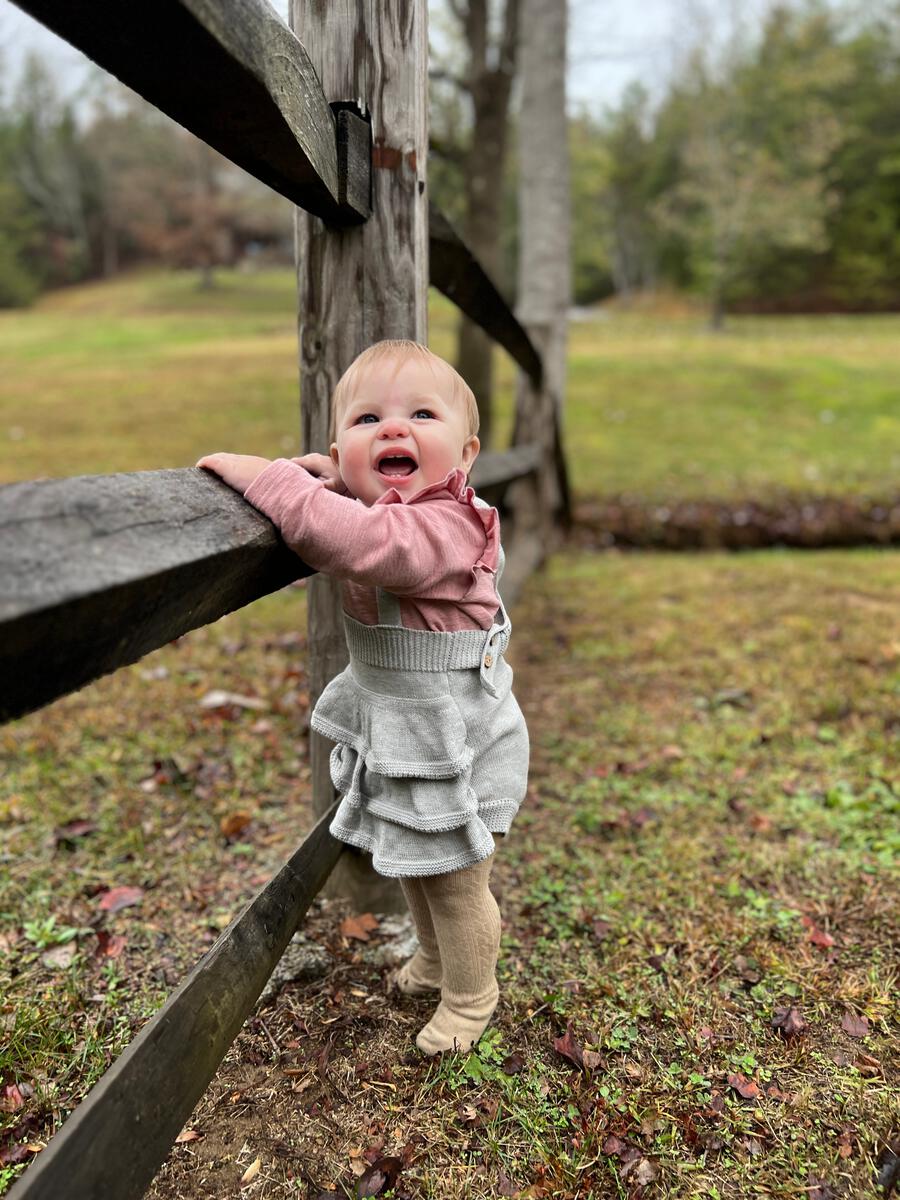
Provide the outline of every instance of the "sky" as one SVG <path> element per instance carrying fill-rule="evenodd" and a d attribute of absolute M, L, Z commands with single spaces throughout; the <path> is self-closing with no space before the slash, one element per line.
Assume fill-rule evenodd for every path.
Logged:
<path fill-rule="evenodd" d="M 674 0 L 644 0 L 638 5 L 632 0 L 570 0 L 570 46 L 568 84 L 570 109 L 574 112 L 586 108 L 597 113 L 606 105 L 614 105 L 628 83 L 640 78 L 653 90 L 660 86 L 671 67 L 683 5 Z M 0 0 L 0 46 L 4 75 L 15 78 L 28 52 L 34 50 L 51 61 L 62 89 L 75 91 L 87 73 L 87 59 L 15 6 L 10 0 Z M 286 19 L 288 0 L 273 0 L 273 6 Z"/>

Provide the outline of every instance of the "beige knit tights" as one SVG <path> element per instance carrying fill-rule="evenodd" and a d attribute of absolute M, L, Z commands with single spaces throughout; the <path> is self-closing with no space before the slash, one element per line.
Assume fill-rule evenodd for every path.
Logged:
<path fill-rule="evenodd" d="M 470 867 L 441 875 L 401 879 L 401 885 L 419 934 L 420 948 L 398 974 L 397 985 L 404 993 L 418 995 L 440 986 L 442 998 L 434 1014 L 415 1039 L 419 1048 L 429 1055 L 444 1050 L 467 1049 L 477 1042 L 490 1020 L 499 996 L 495 973 L 500 941 L 500 913 L 488 885 L 494 855 Z"/>

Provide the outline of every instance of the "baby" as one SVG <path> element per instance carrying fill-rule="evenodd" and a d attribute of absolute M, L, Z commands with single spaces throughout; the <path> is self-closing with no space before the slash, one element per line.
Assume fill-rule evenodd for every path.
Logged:
<path fill-rule="evenodd" d="M 500 915 L 489 885 L 496 835 L 506 833 L 526 791 L 529 736 L 511 689 L 512 671 L 503 657 L 511 627 L 496 589 L 502 563 L 497 511 L 476 498 L 466 479 L 479 450 L 477 405 L 470 389 L 450 365 L 414 341 L 384 341 L 361 353 L 337 383 L 331 452 L 287 461 L 220 453 L 201 458 L 197 465 L 214 472 L 277 525 L 285 542 L 309 565 L 342 580 L 349 666 L 325 688 L 311 718 L 312 727 L 335 742 L 330 771 L 341 800 L 330 828 L 334 836 L 371 854 L 375 871 L 398 878 L 416 925 L 420 948 L 395 976 L 399 991 L 414 996 L 440 989 L 440 1003 L 415 1040 L 425 1054 L 470 1047 L 478 1041 L 496 1008 Z"/>

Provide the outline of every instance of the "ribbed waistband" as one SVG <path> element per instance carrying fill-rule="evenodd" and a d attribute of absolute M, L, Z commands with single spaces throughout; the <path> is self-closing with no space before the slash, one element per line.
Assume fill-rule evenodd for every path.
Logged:
<path fill-rule="evenodd" d="M 411 629 L 390 625 L 364 625 L 344 613 L 344 621 L 347 644 L 350 655 L 369 665 L 398 670 L 419 671 L 441 671 L 483 668 L 486 650 L 496 656 L 504 652 L 509 639 L 509 627 L 443 632 Z"/>

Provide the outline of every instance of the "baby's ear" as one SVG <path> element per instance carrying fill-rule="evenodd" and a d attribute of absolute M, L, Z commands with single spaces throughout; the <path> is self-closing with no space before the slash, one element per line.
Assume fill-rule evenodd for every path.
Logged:
<path fill-rule="evenodd" d="M 463 449 L 461 466 L 465 473 L 469 474 L 480 449 L 480 442 L 477 436 L 473 435 L 466 440 Z"/>

